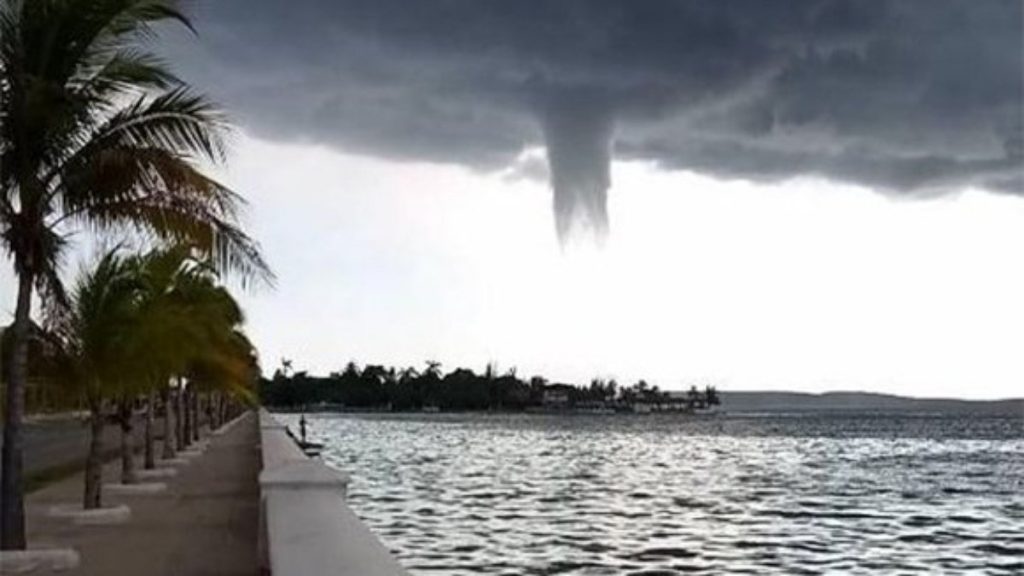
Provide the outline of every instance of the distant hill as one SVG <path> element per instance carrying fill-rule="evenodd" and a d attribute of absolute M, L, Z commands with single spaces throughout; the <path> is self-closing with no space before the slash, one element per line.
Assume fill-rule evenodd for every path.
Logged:
<path fill-rule="evenodd" d="M 788 392 L 720 392 L 723 411 L 735 412 L 860 411 L 908 412 L 928 412 L 937 413 L 1018 415 L 1024 418 L 1024 398 L 983 401 L 931 398 L 914 398 L 883 394 L 855 392 L 831 392 L 819 394 Z"/>

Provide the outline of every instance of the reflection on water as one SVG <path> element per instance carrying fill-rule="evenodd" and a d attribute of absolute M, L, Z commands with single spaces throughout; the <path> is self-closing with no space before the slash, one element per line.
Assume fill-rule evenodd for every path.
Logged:
<path fill-rule="evenodd" d="M 707 418 L 621 416 L 441 415 L 322 415 L 311 417 L 311 439 L 326 443 L 325 461 L 352 474 L 349 502 L 414 574 L 553 574 L 802 573 L 899 571 L 1023 573 L 1024 569 L 1024 426 L 1020 418 L 991 418 L 843 416 L 726 416 Z"/>

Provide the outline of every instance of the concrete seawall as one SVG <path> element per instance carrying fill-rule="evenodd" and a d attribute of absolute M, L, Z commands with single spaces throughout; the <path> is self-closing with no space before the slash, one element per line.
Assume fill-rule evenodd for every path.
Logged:
<path fill-rule="evenodd" d="M 328 574 L 347 576 L 406 576 L 406 572 L 387 549 L 345 503 L 348 476 L 306 456 L 280 423 L 267 410 L 260 408 L 259 416 L 262 469 L 259 478 L 261 501 L 261 552 L 263 568 L 275 576 L 308 576 Z"/>

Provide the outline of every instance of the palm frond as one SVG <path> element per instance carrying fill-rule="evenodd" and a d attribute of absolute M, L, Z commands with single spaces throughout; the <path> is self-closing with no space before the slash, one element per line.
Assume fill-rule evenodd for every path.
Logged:
<path fill-rule="evenodd" d="M 181 80 L 171 72 L 167 62 L 151 53 L 132 48 L 124 48 L 114 52 L 104 61 L 99 61 L 91 65 L 89 70 L 81 72 L 85 79 L 79 80 L 80 84 L 72 87 L 76 96 L 90 99 L 105 104 L 113 104 L 112 100 L 114 95 L 150 89 L 167 89 L 181 84 Z"/>
<path fill-rule="evenodd" d="M 211 258 L 219 271 L 239 273 L 243 281 L 257 280 L 272 284 L 273 277 L 256 244 L 236 224 L 239 210 L 245 201 L 228 188 L 201 173 L 189 162 L 162 148 L 125 145 L 120 147 L 95 148 L 80 156 L 64 182 L 62 218 L 73 219 L 101 230 L 128 228 L 150 234 L 165 242 L 189 244 Z"/>
<path fill-rule="evenodd" d="M 140 286 L 129 260 L 120 255 L 118 248 L 105 252 L 95 266 L 81 272 L 69 297 L 69 305 L 59 313 L 47 316 L 47 327 L 58 354 L 55 366 L 64 378 L 72 380 L 76 388 L 94 398 L 108 393 L 113 388 L 132 381 L 132 373 L 123 361 L 125 352 L 132 344 L 132 334 L 138 318 L 137 313 Z"/>
<path fill-rule="evenodd" d="M 105 63 L 125 47 L 138 45 L 153 38 L 156 24 L 175 20 L 194 32 L 192 24 L 178 7 L 179 2 L 172 0 L 31 0 L 23 3 L 21 19 L 29 28 L 26 38 L 33 40 L 26 51 L 31 70 L 70 88 L 85 85 Z M 43 27 L 48 34 L 42 34 L 32 27 Z"/>
<path fill-rule="evenodd" d="M 96 155 L 112 149 L 142 149 L 161 150 L 186 160 L 203 159 L 216 163 L 224 160 L 225 154 L 223 134 L 227 127 L 226 120 L 214 104 L 205 98 L 182 87 L 164 93 L 154 98 L 141 96 L 114 113 L 102 123 L 77 136 L 77 145 L 70 149 L 71 153 L 57 168 L 75 171 L 89 165 Z M 49 175 L 48 181 L 64 175 L 58 169 Z"/>
<path fill-rule="evenodd" d="M 243 280 L 273 280 L 255 242 L 239 226 L 239 214 L 245 203 L 236 193 L 203 172 L 203 165 L 224 161 L 227 124 L 218 107 L 203 96 L 188 90 L 149 46 L 160 23 L 178 22 L 192 29 L 177 0 L 0 0 L 0 245 L 13 256 L 17 272 L 32 278 L 44 299 L 44 310 L 61 374 L 91 395 L 130 391 L 139 382 L 155 382 L 208 365 L 211 378 L 242 387 L 251 382 L 255 353 L 235 335 L 244 318 L 232 296 L 218 284 L 222 272 L 240 273 Z M 73 225 L 108 233 L 136 232 L 160 247 L 175 246 L 162 254 L 128 258 L 115 248 L 81 274 L 67 295 L 60 281 L 61 258 Z"/>
<path fill-rule="evenodd" d="M 96 140 L 102 144 L 113 140 L 120 144 L 153 147 L 201 157 L 216 162 L 224 160 L 223 133 L 227 127 L 226 120 L 215 105 L 202 95 L 192 92 L 186 87 L 179 87 L 152 98 L 143 96 L 111 117 L 98 132 Z"/>
<path fill-rule="evenodd" d="M 186 244 L 210 259 L 212 266 L 220 272 L 238 274 L 243 283 L 254 281 L 273 283 L 273 275 L 261 254 L 258 245 L 236 225 L 222 218 L 204 202 L 165 194 L 153 194 L 138 198 L 105 203 L 91 206 L 83 212 L 83 223 L 102 231 L 133 229 L 144 234 L 149 234 L 168 245 Z"/>

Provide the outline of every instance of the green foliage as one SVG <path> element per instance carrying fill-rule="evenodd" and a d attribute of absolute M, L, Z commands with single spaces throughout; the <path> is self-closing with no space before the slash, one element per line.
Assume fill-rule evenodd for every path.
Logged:
<path fill-rule="evenodd" d="M 241 198 L 202 172 L 202 163 L 223 160 L 226 123 L 213 103 L 189 90 L 148 47 L 157 27 L 172 21 L 192 28 L 176 0 L 2 0 L 0 7 L 0 247 L 12 259 L 19 284 L 7 390 L 14 400 L 5 406 L 5 444 L 0 513 L 0 547 L 25 548 L 23 502 L 20 491 L 20 448 L 21 408 L 29 378 L 25 370 L 33 292 L 38 291 L 58 331 L 54 368 L 92 395 L 109 385 L 125 389 L 137 381 L 107 363 L 116 348 L 132 344 L 122 337 L 129 327 L 111 325 L 121 313 L 120 283 L 102 274 L 118 274 L 123 261 L 109 262 L 79 285 L 70 303 L 61 282 L 60 265 L 71 232 L 82 229 L 139 236 L 162 245 L 186 244 L 207 257 L 217 269 L 239 272 L 242 279 L 272 279 L 255 243 L 236 224 Z"/>
<path fill-rule="evenodd" d="M 46 296 L 62 301 L 58 270 L 67 232 L 83 228 L 106 232 L 131 232 L 172 244 L 186 243 L 208 255 L 217 268 L 235 270 L 247 277 L 271 278 L 255 244 L 235 225 L 241 198 L 201 172 L 200 163 L 224 160 L 225 119 L 212 102 L 188 89 L 148 47 L 156 27 L 169 21 L 191 26 L 174 0 L 6 0 L 0 8 L 0 242 L 13 259 L 18 273 L 31 275 Z"/>
<path fill-rule="evenodd" d="M 371 364 L 361 369 L 351 361 L 343 371 L 331 373 L 328 377 L 314 377 L 303 371 L 291 373 L 291 362 L 286 360 L 281 369 L 276 370 L 272 378 L 260 380 L 260 398 L 265 405 L 288 408 L 300 408 L 324 404 L 354 409 L 415 411 L 433 407 L 447 411 L 480 410 L 500 410 L 517 411 L 544 407 L 546 392 L 558 392 L 566 394 L 569 407 L 627 410 L 632 404 L 640 402 L 656 404 L 668 402 L 668 395 L 642 380 L 632 386 L 620 388 L 616 381 L 596 379 L 585 386 L 551 384 L 543 377 L 535 376 L 527 380 L 519 379 L 514 369 L 500 376 L 490 364 L 481 375 L 468 368 L 457 368 L 443 375 L 437 362 L 430 362 L 422 373 L 412 367 L 400 370 Z M 717 393 L 710 385 L 707 389 L 715 401 L 693 403 L 690 408 L 698 408 L 717 403 Z"/>
<path fill-rule="evenodd" d="M 52 309 L 45 332 L 50 351 L 47 373 L 50 379 L 70 384 L 96 404 L 105 399 L 130 398 L 167 385 L 173 376 L 184 376 L 205 390 L 222 390 L 249 399 L 257 370 L 254 349 L 241 330 L 242 312 L 230 294 L 218 283 L 210 267 L 192 257 L 189 250 L 177 247 L 164 251 L 154 251 L 142 256 L 123 256 L 117 248 L 105 254 L 94 267 L 82 273 L 71 293 L 68 306 Z"/>
<path fill-rule="evenodd" d="M 131 262 L 112 250 L 103 256 L 94 268 L 83 273 L 72 290 L 68 306 L 51 315 L 48 321 L 48 338 L 53 350 L 49 371 L 52 379 L 68 383 L 85 394 L 91 404 L 100 404 L 105 396 L 118 394 L 130 386 L 134 375 L 126 361 L 126 350 L 130 350 L 132 336 L 137 330 L 139 281 Z"/>

